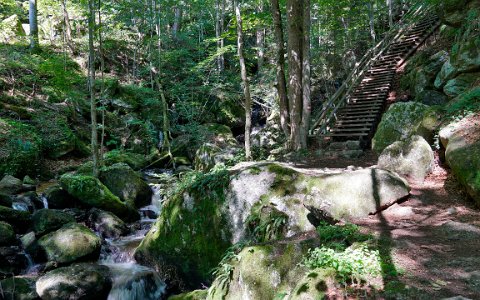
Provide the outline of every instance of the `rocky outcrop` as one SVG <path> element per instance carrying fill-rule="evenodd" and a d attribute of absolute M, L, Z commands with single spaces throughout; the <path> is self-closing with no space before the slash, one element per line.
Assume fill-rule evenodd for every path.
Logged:
<path fill-rule="evenodd" d="M 430 172 L 433 165 L 434 157 L 433 151 L 428 143 L 421 136 L 414 136 L 402 141 L 398 141 L 392 144 L 383 150 L 378 160 L 378 167 L 383 169 L 392 171 L 413 181 L 419 182 L 423 182 L 427 174 Z"/>
<path fill-rule="evenodd" d="M 438 114 L 435 109 L 423 104 L 414 102 L 394 103 L 385 114 L 384 114 L 372 141 L 372 147 L 375 152 L 380 153 L 388 146 L 397 141 L 409 138 L 414 135 L 420 135 L 428 141 L 432 141 L 434 132 L 439 124 L 439 119 Z"/>
<path fill-rule="evenodd" d="M 50 264 L 57 265 L 66 264 L 81 260 L 94 260 L 98 259 L 100 252 L 101 242 L 100 238 L 96 236 L 96 234 L 85 226 L 74 223 L 70 223 L 55 231 L 46 235 L 39 239 L 38 243 L 40 248 L 44 253 Z"/>
<path fill-rule="evenodd" d="M 95 300 L 106 299 L 112 286 L 108 267 L 99 265 L 89 264 L 77 264 L 75 265 L 61 268 L 51 271 L 39 278 L 36 284 L 36 291 L 42 300 L 72 300 L 91 299 Z"/>
<path fill-rule="evenodd" d="M 480 137 L 478 134 L 478 117 L 474 114 L 466 117 L 458 121 L 453 122 L 443 127 L 440 133 L 441 144 L 446 148 L 445 156 L 446 161 L 459 182 L 464 186 L 468 193 L 479 206 L 480 204 Z"/>
<path fill-rule="evenodd" d="M 140 175 L 126 164 L 118 163 L 101 169 L 99 176 L 100 181 L 116 196 L 122 201 L 138 208 L 148 205 L 151 201 L 152 191 L 146 182 L 142 179 Z"/>
<path fill-rule="evenodd" d="M 138 261 L 155 265 L 158 270 L 173 281 L 178 280 L 185 284 L 194 286 L 201 282 L 208 281 L 210 277 L 208 272 L 219 262 L 225 250 L 233 244 L 250 239 L 261 241 L 273 240 L 311 230 L 322 220 L 349 220 L 365 217 L 387 207 L 409 194 L 408 184 L 395 174 L 384 170 L 371 169 L 329 174 L 313 174 L 277 164 L 258 164 L 234 168 L 231 177 L 226 171 L 207 174 L 192 179 L 191 183 L 166 202 L 159 218 L 136 251 L 135 256 Z"/>
<path fill-rule="evenodd" d="M 109 211 L 124 219 L 131 220 L 138 219 L 139 217 L 138 212 L 132 206 L 127 203 L 123 202 L 95 177 L 89 176 L 70 174 L 65 174 L 60 178 L 60 182 L 63 188 L 71 195 L 77 199 L 83 204 L 88 207 L 93 207 Z"/>

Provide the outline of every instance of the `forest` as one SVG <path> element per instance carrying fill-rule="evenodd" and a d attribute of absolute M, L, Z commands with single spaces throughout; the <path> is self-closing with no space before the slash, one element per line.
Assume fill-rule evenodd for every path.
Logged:
<path fill-rule="evenodd" d="M 0 0 L 0 300 L 305 300 L 332 299 L 480 299 L 480 0 L 471 0 L 109 0 Z"/>

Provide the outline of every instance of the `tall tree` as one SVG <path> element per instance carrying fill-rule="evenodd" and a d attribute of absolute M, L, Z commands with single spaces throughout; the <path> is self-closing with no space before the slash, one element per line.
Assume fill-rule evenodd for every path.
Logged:
<path fill-rule="evenodd" d="M 279 98 L 280 120 L 281 127 L 286 137 L 289 138 L 290 134 L 289 122 L 290 122 L 288 101 L 287 90 L 287 85 L 285 75 L 285 59 L 284 36 L 281 13 L 279 4 L 279 0 L 271 0 L 270 3 L 277 49 L 276 50 L 276 70 L 277 84 L 276 86 Z"/>
<path fill-rule="evenodd" d="M 307 146 L 308 132 L 310 123 L 311 111 L 311 76 L 310 53 L 310 33 L 311 21 L 310 0 L 304 0 L 303 7 L 303 33 L 302 56 L 302 116 L 300 129 L 301 141 L 301 148 L 306 150 Z"/>
<path fill-rule="evenodd" d="M 75 53 L 75 49 L 72 40 L 72 32 L 71 27 L 70 20 L 67 8 L 66 0 L 62 0 L 61 3 L 62 6 L 63 20 L 65 28 L 64 32 L 65 38 L 66 43 L 72 52 L 73 53 Z"/>
<path fill-rule="evenodd" d="M 38 12 L 37 7 L 37 1 L 35 0 L 29 0 L 29 15 L 30 35 L 30 48 L 32 49 L 36 49 L 39 45 L 38 46 L 39 41 L 38 34 L 38 25 L 37 16 Z"/>
<path fill-rule="evenodd" d="M 236 18 L 237 24 L 237 41 L 239 61 L 241 70 L 241 76 L 243 84 L 245 100 L 245 115 L 246 119 L 245 124 L 245 150 L 247 159 L 251 159 L 251 144 L 250 134 L 252 122 L 251 117 L 251 110 L 252 102 L 249 83 L 243 50 L 244 46 L 242 21 L 240 4 L 238 1 L 234 1 Z"/>
<path fill-rule="evenodd" d="M 217 43 L 217 51 L 219 54 L 217 58 L 217 67 L 219 72 L 223 72 L 225 65 L 225 61 L 224 56 L 221 52 L 224 46 L 224 38 L 222 38 L 222 35 L 224 31 L 224 16 L 225 4 L 225 0 L 216 0 L 216 17 L 215 28 Z"/>
<path fill-rule="evenodd" d="M 94 0 L 89 0 L 88 4 L 89 8 L 88 22 L 88 26 L 89 64 L 89 83 L 90 97 L 91 129 L 91 146 L 92 150 L 93 172 L 93 176 L 98 176 L 98 162 L 99 158 L 98 149 L 97 117 L 96 101 L 95 84 L 95 59 L 94 38 L 95 16 L 95 4 Z"/>

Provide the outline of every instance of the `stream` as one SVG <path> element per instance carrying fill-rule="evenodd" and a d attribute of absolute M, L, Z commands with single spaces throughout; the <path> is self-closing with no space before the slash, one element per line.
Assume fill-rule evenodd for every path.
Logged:
<path fill-rule="evenodd" d="M 148 267 L 137 264 L 134 258 L 134 253 L 135 249 L 140 243 L 155 221 L 161 210 L 161 204 L 162 198 L 161 193 L 162 185 L 159 181 L 159 175 L 169 171 L 161 170 L 151 170 L 144 173 L 144 178 L 152 189 L 153 193 L 151 204 L 138 210 L 142 219 L 132 224 L 128 224 L 131 229 L 131 233 L 127 236 L 123 236 L 117 239 L 102 239 L 102 248 L 98 263 L 106 266 L 110 269 L 112 278 L 112 288 L 107 300 L 153 300 L 162 299 L 165 294 L 166 289 L 166 285 L 158 273 L 154 270 Z M 29 255 L 24 253 L 29 265 L 25 273 L 27 275 L 34 275 L 39 273 L 41 265 L 35 264 Z M 28 210 L 28 206 L 18 203 L 14 208 L 20 210 Z M 48 208 L 48 203 L 45 197 L 40 197 L 45 209 Z"/>

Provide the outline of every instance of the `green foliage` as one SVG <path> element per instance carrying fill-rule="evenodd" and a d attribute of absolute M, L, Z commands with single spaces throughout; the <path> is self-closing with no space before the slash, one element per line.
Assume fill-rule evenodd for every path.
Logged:
<path fill-rule="evenodd" d="M 276 240 L 282 237 L 285 230 L 285 226 L 288 220 L 288 216 L 272 207 L 266 206 L 262 206 L 256 209 L 254 208 L 248 217 L 245 222 L 248 230 L 254 241 L 261 243 L 269 241 Z"/>
<path fill-rule="evenodd" d="M 460 118 L 469 114 L 474 113 L 480 111 L 480 87 L 476 87 L 461 95 L 450 104 L 447 108 L 447 115 L 451 118 Z"/>
<path fill-rule="evenodd" d="M 350 247 L 341 252 L 334 249 L 326 247 L 311 249 L 302 264 L 310 269 L 323 268 L 331 268 L 335 270 L 337 275 L 340 280 L 345 283 L 348 281 L 360 283 L 366 281 L 380 274 L 381 272 L 380 261 L 380 255 L 378 250 L 371 250 L 365 245 L 360 245 L 357 247 Z"/>
<path fill-rule="evenodd" d="M 359 232 L 360 228 L 356 225 L 352 224 L 348 224 L 341 226 L 333 225 L 323 222 L 317 228 L 317 232 L 319 235 L 322 244 L 337 248 L 338 249 L 345 249 L 346 247 L 351 245 L 355 242 L 363 242 L 371 239 L 371 236 L 363 234 Z"/>
<path fill-rule="evenodd" d="M 16 121 L 0 119 L 0 178 L 5 174 L 21 177 L 25 175 L 35 175 L 39 172 L 41 155 L 41 148 L 42 140 L 35 132 L 34 127 Z"/>

